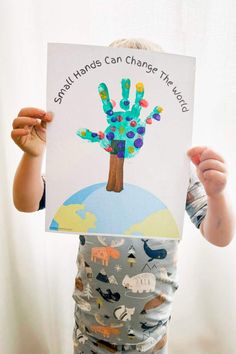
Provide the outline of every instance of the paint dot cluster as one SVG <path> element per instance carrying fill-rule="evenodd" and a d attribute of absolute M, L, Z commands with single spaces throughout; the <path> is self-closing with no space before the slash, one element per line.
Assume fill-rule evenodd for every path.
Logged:
<path fill-rule="evenodd" d="M 153 120 L 160 121 L 160 114 L 163 110 L 162 107 L 155 107 L 150 115 L 142 122 L 139 117 L 135 117 L 132 113 L 132 111 L 119 112 L 115 112 L 112 110 L 107 110 L 107 119 L 110 123 L 107 127 L 104 132 L 92 132 L 88 130 L 81 130 L 79 134 L 82 138 L 89 140 L 93 142 L 100 142 L 100 144 L 105 150 L 111 154 L 115 154 L 120 158 L 130 158 L 136 155 L 142 147 L 144 143 L 144 136 L 146 132 L 146 124 L 152 124 Z"/>
<path fill-rule="evenodd" d="M 104 149 L 112 154 L 116 154 L 119 158 L 129 158 L 135 156 L 142 147 L 144 143 L 144 136 L 146 132 L 146 124 L 150 124 L 153 120 L 160 121 L 160 112 L 162 111 L 161 107 L 155 107 L 151 115 L 143 122 L 138 118 L 133 115 L 131 111 L 113 113 L 113 115 L 110 115 L 110 111 L 106 112 L 111 124 L 106 128 L 105 132 L 105 136 L 101 144 L 104 148 Z M 147 105 L 145 100 L 145 105 Z"/>
<path fill-rule="evenodd" d="M 144 90 L 144 86 L 142 82 L 136 83 L 136 100 L 132 107 L 130 107 L 130 101 L 128 98 L 128 93 L 125 91 L 130 89 L 130 80 L 125 80 L 122 87 L 123 91 L 123 97 L 120 102 L 120 106 L 123 111 L 115 112 L 113 109 L 117 103 L 113 100 L 110 100 L 108 92 L 105 84 L 100 84 L 99 89 L 99 94 L 103 103 L 103 109 L 106 115 L 108 125 L 104 132 L 92 132 L 87 129 L 80 129 L 77 133 L 81 138 L 89 140 L 92 142 L 99 142 L 102 148 L 111 154 L 115 154 L 118 158 L 130 158 L 135 156 L 141 149 L 144 143 L 144 138 L 146 131 L 146 125 L 150 125 L 155 121 L 160 121 L 161 117 L 160 115 L 163 110 L 163 108 L 159 106 L 154 107 L 154 108 L 144 121 L 139 118 L 141 108 L 148 108 L 148 101 L 143 98 Z"/>

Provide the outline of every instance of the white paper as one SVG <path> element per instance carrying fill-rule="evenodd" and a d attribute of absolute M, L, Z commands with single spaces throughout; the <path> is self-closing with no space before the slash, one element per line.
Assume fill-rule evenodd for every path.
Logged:
<path fill-rule="evenodd" d="M 181 238 L 187 190 L 189 181 L 189 161 L 185 151 L 191 146 L 193 115 L 194 81 L 195 69 L 195 58 L 186 56 L 134 49 L 52 43 L 48 45 L 47 102 L 47 110 L 53 112 L 54 116 L 53 122 L 48 125 L 47 136 L 46 181 L 47 185 L 46 202 L 46 231 L 98 235 L 134 235 L 138 237 Z M 140 81 L 144 86 L 144 99 L 148 101 L 148 107 L 141 108 L 140 117 L 142 125 L 154 107 L 163 107 L 159 121 L 151 118 L 152 124 L 146 124 L 144 135 L 139 134 L 143 144 L 134 157 L 124 158 L 123 175 L 123 189 L 119 192 L 106 190 L 109 172 L 110 154 L 101 147 L 99 142 L 91 142 L 80 137 L 75 133 L 81 128 L 86 128 L 95 133 L 102 132 L 109 126 L 98 89 L 99 84 L 105 83 L 108 89 L 110 98 L 117 103 L 112 112 L 123 111 L 119 103 L 122 98 L 121 79 L 130 79 L 130 111 L 135 100 L 136 89 L 135 85 Z M 115 128 L 123 126 L 126 133 L 130 130 L 126 123 L 119 122 Z M 126 135 L 125 145 L 129 139 Z M 136 127 L 131 127 L 132 132 Z"/>

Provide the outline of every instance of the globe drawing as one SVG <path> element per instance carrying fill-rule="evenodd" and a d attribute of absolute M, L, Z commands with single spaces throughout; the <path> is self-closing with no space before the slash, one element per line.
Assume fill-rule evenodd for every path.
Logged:
<path fill-rule="evenodd" d="M 59 207 L 52 220 L 50 226 L 50 230 L 67 232 L 73 232 L 93 234 L 114 235 L 130 235 L 148 237 L 179 238 L 179 231 L 175 220 L 173 216 L 166 206 L 154 195 L 148 191 L 135 185 L 126 183 L 123 192 L 117 193 L 106 190 L 106 183 L 98 183 L 86 187 L 71 196 Z"/>

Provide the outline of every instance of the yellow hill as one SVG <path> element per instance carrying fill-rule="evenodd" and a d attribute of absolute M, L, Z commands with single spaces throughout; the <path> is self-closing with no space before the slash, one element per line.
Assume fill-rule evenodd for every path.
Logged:
<path fill-rule="evenodd" d="M 156 235 L 160 237 L 167 237 L 178 238 L 179 236 L 179 231 L 175 221 L 168 209 L 165 209 L 154 213 L 150 215 L 142 221 L 133 225 L 126 230 L 125 233 L 127 235 L 131 235 L 135 233 L 140 233 L 144 236 L 154 236 Z"/>
<path fill-rule="evenodd" d="M 88 232 L 92 228 L 96 228 L 96 217 L 93 213 L 89 212 L 85 212 L 85 218 L 79 217 L 81 216 L 76 213 L 78 210 L 84 210 L 85 206 L 82 204 L 73 204 L 69 205 L 63 205 L 59 208 L 54 217 L 54 219 L 58 224 L 58 230 L 64 230 L 76 232 Z"/>

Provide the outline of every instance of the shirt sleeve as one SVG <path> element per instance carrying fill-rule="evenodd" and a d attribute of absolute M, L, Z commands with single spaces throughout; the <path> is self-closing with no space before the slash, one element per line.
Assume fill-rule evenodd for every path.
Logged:
<path fill-rule="evenodd" d="M 199 228 L 201 223 L 205 216 L 207 211 L 207 196 L 204 188 L 202 184 L 191 166 L 191 171 L 186 201 L 186 210 L 191 220 L 197 228 Z"/>
<path fill-rule="evenodd" d="M 41 210 L 45 208 L 46 192 L 46 183 L 45 178 L 46 177 L 42 176 L 43 183 L 44 185 L 44 189 L 42 197 L 40 201 L 38 210 Z"/>

